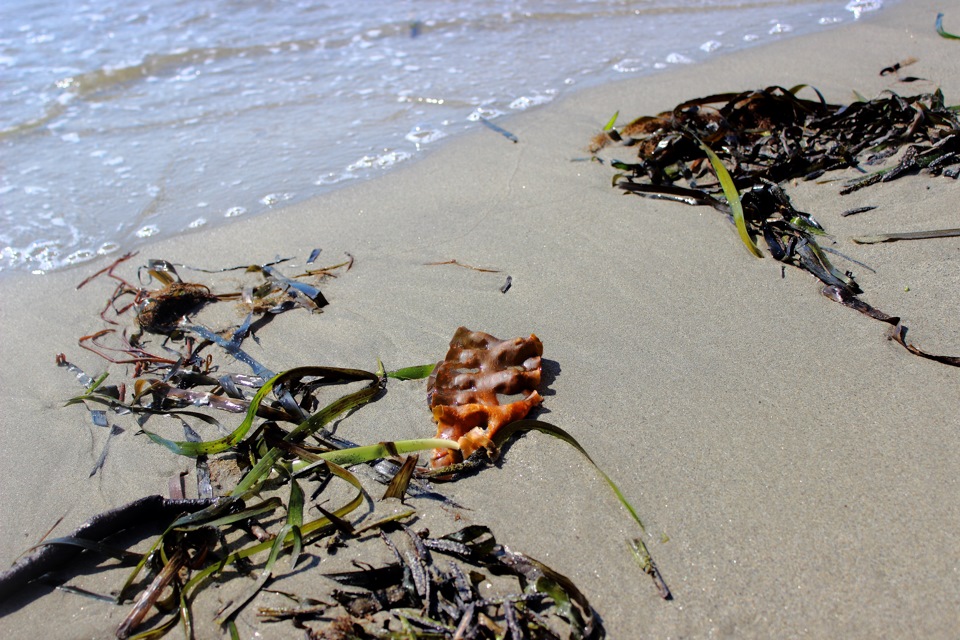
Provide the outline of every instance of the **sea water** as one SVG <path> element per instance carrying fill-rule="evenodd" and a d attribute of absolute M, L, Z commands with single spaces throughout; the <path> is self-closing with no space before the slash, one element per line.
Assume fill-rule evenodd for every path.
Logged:
<path fill-rule="evenodd" d="M 861 12 L 880 8 L 881 0 L 331 0 L 322 1 L 220 0 L 5 0 L 0 7 L 0 271 L 44 272 L 135 248 L 150 238 L 169 237 L 255 215 L 384 172 L 475 126 L 545 104 L 569 91 L 678 65 L 693 64 L 723 53 L 857 19 Z"/>

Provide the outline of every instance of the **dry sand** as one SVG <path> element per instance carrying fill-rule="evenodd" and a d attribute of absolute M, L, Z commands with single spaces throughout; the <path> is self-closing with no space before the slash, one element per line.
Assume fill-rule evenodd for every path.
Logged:
<path fill-rule="evenodd" d="M 960 102 L 956 71 L 960 45 L 933 32 L 936 2 L 917 0 L 892 6 L 851 26 L 589 91 L 502 123 L 520 139 L 516 145 L 488 130 L 478 131 L 380 179 L 266 216 L 155 245 L 138 255 L 211 267 L 267 261 L 279 254 L 305 257 L 318 245 L 327 264 L 349 250 L 357 259 L 353 270 L 323 287 L 330 304 L 322 315 L 288 312 L 263 329 L 250 351 L 276 371 L 308 363 L 373 369 L 377 356 L 390 368 L 436 361 L 459 324 L 507 338 L 534 332 L 543 340 L 551 381 L 541 417 L 571 432 L 630 497 L 647 526 L 647 543 L 676 599 L 663 602 L 627 553 L 624 541 L 638 530 L 592 470 L 573 449 L 541 435 L 526 435 L 508 448 L 502 465 L 443 488 L 468 508 L 455 523 L 450 513 L 426 504 L 423 521 L 440 534 L 469 521 L 490 524 L 502 542 L 539 558 L 574 579 L 600 613 L 611 638 L 682 637 L 956 638 L 960 632 L 960 462 L 957 369 L 918 358 L 886 339 L 883 325 L 825 299 L 809 274 L 749 255 L 728 223 L 713 210 L 623 196 L 610 187 L 610 168 L 583 161 L 586 143 L 618 108 L 624 118 L 660 112 L 686 99 L 717 92 L 810 82 L 836 103 L 891 89 L 908 96 L 942 86 L 949 104 Z M 60 351 L 92 373 L 105 364 L 76 346 L 77 337 L 100 326 L 95 317 L 110 290 L 106 280 L 77 292 L 74 285 L 104 264 L 40 277 L 13 276 L 0 281 L 3 491 L 0 497 L 0 559 L 9 563 L 65 514 L 55 533 L 65 533 L 97 512 L 148 494 L 165 493 L 168 478 L 191 464 L 151 444 L 131 428 L 114 441 L 103 473 L 87 478 L 106 434 L 90 426 L 84 409 L 62 405 L 79 387 L 53 361 Z M 837 248 L 874 267 L 876 274 L 852 265 L 870 303 L 904 318 L 913 341 L 935 353 L 960 354 L 956 293 L 960 277 L 960 241 L 955 239 L 863 246 L 850 243 L 851 234 L 956 227 L 960 182 L 916 175 L 840 198 L 837 184 L 803 184 L 787 189 L 798 209 L 812 212 L 837 239 Z M 109 637 L 128 609 L 63 593 L 32 590 L 4 605 L 0 627 L 8 637 Z M 339 433 L 361 442 L 432 435 L 421 382 L 392 383 L 386 396 L 343 422 Z M 919 60 L 905 72 L 928 80 L 904 85 L 879 70 L 910 56 Z M 306 571 L 275 586 L 318 596 L 323 583 Z M 116 588 L 120 572 L 80 577 L 75 582 L 104 593 Z M 504 271 L 498 275 L 423 263 L 451 259 Z M 258 629 L 266 637 L 302 637 L 289 623 Z M 839 212 L 870 203 L 879 209 L 844 219 Z M 198 605 L 197 618 L 207 620 L 216 602 Z M 243 638 L 256 634 L 247 615 L 240 624 Z M 960 31 L 960 14 L 947 16 L 947 26 Z M 508 293 L 499 292 L 506 273 L 514 280 Z"/>

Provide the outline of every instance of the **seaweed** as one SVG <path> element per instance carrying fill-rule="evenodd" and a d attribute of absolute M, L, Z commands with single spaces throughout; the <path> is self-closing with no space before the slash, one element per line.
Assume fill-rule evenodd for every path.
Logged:
<path fill-rule="evenodd" d="M 957 107 L 946 107 L 942 91 L 904 97 L 888 90 L 876 98 L 843 105 L 829 103 L 815 88 L 816 100 L 798 97 L 807 84 L 788 88 L 777 86 L 737 93 L 724 93 L 688 100 L 656 116 L 643 116 L 617 129 L 612 119 L 593 139 L 589 148 L 595 156 L 608 147 L 636 152 L 636 162 L 612 159 L 613 185 L 626 193 L 715 208 L 733 221 L 742 242 L 754 256 L 763 257 L 755 239 L 761 239 L 774 259 L 805 271 L 820 281 L 826 297 L 888 323 L 893 317 L 858 299 L 863 292 L 852 273 L 836 269 L 826 254 L 833 251 L 821 243 L 828 233 L 812 215 L 795 209 L 783 186 L 794 180 L 816 180 L 828 172 L 851 168 L 862 175 L 845 182 L 840 195 L 916 173 L 957 177 L 952 165 L 960 164 L 960 114 Z M 957 235 L 956 229 L 853 238 L 859 244 Z M 880 75 L 895 73 L 914 60 L 906 60 L 884 69 Z M 883 163 L 899 153 L 899 158 L 893 165 L 869 172 L 867 167 Z M 866 206 L 840 214 L 846 216 L 874 209 Z M 952 365 L 950 357 L 937 360 Z"/>
<path fill-rule="evenodd" d="M 485 401 L 497 409 L 496 394 L 528 390 L 523 405 L 537 405 L 541 347 L 537 339 L 499 341 L 487 334 L 459 329 L 449 351 L 466 354 L 476 347 L 480 375 L 466 375 L 478 388 L 457 390 L 447 384 L 464 374 L 443 363 L 386 370 L 378 360 L 375 370 L 309 365 L 277 372 L 249 355 L 243 344 L 269 315 L 298 308 L 314 313 L 325 302 L 312 279 L 333 275 L 317 268 L 292 277 L 280 276 L 277 264 L 207 271 L 154 259 L 139 269 L 136 287 L 118 273 L 132 256 L 125 256 L 80 284 L 84 287 L 103 275 L 117 282 L 100 317 L 108 326 L 81 338 L 79 345 L 103 358 L 112 370 L 92 377 L 59 353 L 56 360 L 84 389 L 65 404 L 86 406 L 95 424 L 111 427 L 94 471 L 102 470 L 110 440 L 134 430 L 120 426 L 126 419 L 160 451 L 189 458 L 196 469 L 196 490 L 184 483 L 188 470 L 169 477 L 171 500 L 153 495 L 95 517 L 69 535 L 45 540 L 0 579 L 0 600 L 37 597 L 43 590 L 22 593 L 27 584 L 50 584 L 52 570 L 83 576 L 78 557 L 105 556 L 133 566 L 114 599 L 71 585 L 61 585 L 66 591 L 130 607 L 115 632 L 118 638 L 159 638 L 179 625 L 187 638 L 194 637 L 193 603 L 211 584 L 244 575 L 251 578 L 217 614 L 216 622 L 235 637 L 237 618 L 281 573 L 303 570 L 305 557 L 365 543 L 373 532 L 395 553 L 396 563 L 359 573 L 379 581 L 365 593 L 335 590 L 320 600 L 289 595 L 308 606 L 265 614 L 267 619 L 320 620 L 329 623 L 324 630 L 307 629 L 308 637 L 320 637 L 339 628 L 350 637 L 378 637 L 395 631 L 411 638 L 449 637 L 600 638 L 605 634 L 599 617 L 572 581 L 536 560 L 498 544 L 488 528 L 475 525 L 440 538 L 408 528 L 418 512 L 408 505 L 423 497 L 449 508 L 463 508 L 433 489 L 430 481 L 446 473 L 446 481 L 482 469 L 513 436 L 529 431 L 546 433 L 570 443 L 593 464 L 642 531 L 644 526 L 630 503 L 573 437 L 557 427 L 512 413 L 482 435 L 481 449 L 453 467 L 419 466 L 419 452 L 472 450 L 472 439 L 423 438 L 358 445 L 336 434 L 339 423 L 385 394 L 389 380 L 414 381 L 430 377 L 429 395 L 440 412 Z M 180 294 L 184 269 L 203 273 L 242 272 L 261 279 L 260 290 L 223 291 L 218 283 L 191 283 L 203 295 Z M 215 330 L 197 321 L 198 306 L 216 305 L 225 300 L 240 301 L 243 318 L 238 324 Z M 517 584 L 496 597 L 478 585 L 488 578 L 495 583 L 510 576 Z M 133 552 L 121 544 L 159 530 L 145 551 Z M 361 477 L 368 475 L 388 486 L 375 502 Z M 287 301 L 251 309 L 243 298 L 286 297 Z M 648 556 L 644 569 L 670 594 Z M 131 377 L 115 385 L 105 382 L 119 371 Z M 170 436 L 170 422 L 182 428 L 183 440 Z M 449 556 L 450 564 L 440 564 L 432 554 Z M 158 416 L 173 417 L 173 421 L 150 423 Z M 349 268 L 353 259 L 331 269 Z M 238 364 L 250 371 L 230 371 Z"/>
<path fill-rule="evenodd" d="M 541 379 L 542 344 L 535 335 L 509 340 L 500 340 L 489 334 L 461 327 L 455 332 L 444 360 L 436 365 L 428 381 L 427 400 L 437 424 L 437 437 L 457 442 L 457 449 L 438 448 L 430 460 L 434 469 L 455 464 L 479 448 L 487 448 L 493 459 L 498 455 L 492 439 L 501 427 L 524 417 L 543 400 L 537 389 Z M 498 396 L 521 395 L 525 397 L 502 404 Z"/>
<path fill-rule="evenodd" d="M 482 124 L 491 130 L 499 134 L 508 140 L 516 144 L 519 140 L 516 135 L 495 124 L 488 119 L 482 116 L 478 119 Z"/>
<path fill-rule="evenodd" d="M 24 588 L 30 582 L 53 570 L 61 568 L 83 552 L 82 541 L 98 542 L 121 531 L 138 526 L 144 526 L 157 521 L 173 519 L 182 514 L 198 511 L 212 505 L 212 500 L 170 500 L 158 495 L 143 498 L 95 516 L 67 535 L 45 541 L 30 550 L 9 569 L 0 574 L 0 601 L 5 600 Z"/>
<path fill-rule="evenodd" d="M 311 600 L 309 607 L 287 610 L 261 609 L 259 614 L 274 620 L 292 618 L 303 621 L 319 617 L 336 620 L 341 627 L 350 630 L 350 637 L 371 639 L 405 631 L 410 637 L 493 638 L 505 637 L 539 639 L 566 637 L 588 640 L 604 637 L 603 627 L 588 601 L 570 579 L 535 559 L 499 544 L 489 527 L 474 524 L 441 537 L 432 537 L 428 530 L 414 531 L 406 525 L 393 525 L 380 532 L 381 539 L 397 560 L 380 567 L 365 566 L 355 571 L 328 573 L 327 577 L 352 590 L 334 592 L 332 604 Z M 310 639 L 324 637 L 305 624 Z M 447 558 L 445 563 L 437 562 L 434 553 Z M 499 585 L 500 596 L 492 589 L 494 581 Z"/>
<path fill-rule="evenodd" d="M 960 39 L 960 35 L 956 35 L 952 33 L 947 32 L 944 28 L 942 24 L 944 15 L 943 13 L 938 13 L 935 20 L 935 28 L 938 34 L 942 37 L 948 39 Z"/>
<path fill-rule="evenodd" d="M 500 271 L 495 269 L 478 267 L 462 263 L 455 259 L 450 259 L 448 260 L 425 263 L 428 266 L 453 265 L 485 273 L 500 273 Z"/>
<path fill-rule="evenodd" d="M 891 242 L 906 240 L 930 239 L 954 237 L 960 237 L 960 228 L 951 229 L 920 231 L 893 233 L 853 237 L 852 241 L 858 244 L 869 244 Z"/>

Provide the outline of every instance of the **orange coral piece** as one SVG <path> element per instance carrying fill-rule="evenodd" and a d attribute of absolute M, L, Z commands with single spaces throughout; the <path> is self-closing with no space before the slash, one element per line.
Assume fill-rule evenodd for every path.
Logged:
<path fill-rule="evenodd" d="M 437 437 L 457 441 L 461 452 L 439 448 L 432 453 L 431 465 L 436 468 L 456 463 L 483 446 L 495 457 L 497 450 L 491 439 L 500 427 L 525 417 L 533 407 L 539 405 L 543 399 L 537 391 L 541 378 L 542 343 L 533 333 L 527 338 L 500 340 L 489 334 L 460 327 L 454 335 L 445 359 L 437 365 L 428 382 L 428 402 L 438 426 Z M 499 395 L 513 396 L 524 393 L 524 398 L 504 404 L 500 403 Z"/>

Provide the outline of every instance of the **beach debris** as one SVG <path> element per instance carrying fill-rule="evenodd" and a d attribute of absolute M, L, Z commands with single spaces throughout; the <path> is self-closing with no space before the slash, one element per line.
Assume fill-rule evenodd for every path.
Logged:
<path fill-rule="evenodd" d="M 636 562 L 640 568 L 652 578 L 662 599 L 668 600 L 672 600 L 672 593 L 663 578 L 656 564 L 653 560 L 642 538 L 637 537 L 628 540 L 628 547 Z"/>
<path fill-rule="evenodd" d="M 943 28 L 942 22 L 944 17 L 944 13 L 938 13 L 935 22 L 935 27 L 938 34 L 942 37 L 949 39 L 960 39 L 960 35 L 956 35 L 948 32 Z"/>
<path fill-rule="evenodd" d="M 854 243 L 861 244 L 869 244 L 891 242 L 906 240 L 930 239 L 954 237 L 960 237 L 960 229 L 954 228 L 952 229 L 935 230 L 880 234 L 865 236 L 858 236 L 851 238 Z"/>
<path fill-rule="evenodd" d="M 901 324 L 897 324 L 891 330 L 890 339 L 895 341 L 912 353 L 923 358 L 928 359 L 952 366 L 956 366 L 960 367 L 960 356 L 948 356 L 933 354 L 925 351 L 913 345 L 906 342 L 907 327 Z"/>
<path fill-rule="evenodd" d="M 285 258 L 261 265 L 246 265 L 214 270 L 174 264 L 165 260 L 150 260 L 138 270 L 139 285 L 134 285 L 115 273 L 116 267 L 131 258 L 134 254 L 127 254 L 79 284 L 78 289 L 88 284 L 98 276 L 105 274 L 119 282 L 100 316 L 110 324 L 116 325 L 127 312 L 134 311 L 139 328 L 146 333 L 169 335 L 177 331 L 189 316 L 207 304 L 228 300 L 238 300 L 248 312 L 259 314 L 277 314 L 295 308 L 303 308 L 315 313 L 328 304 L 318 287 L 304 280 L 309 277 L 317 281 L 329 277 L 336 277 L 336 270 L 353 266 L 353 258 L 335 265 L 306 271 L 293 277 L 287 277 L 280 272 L 278 265 L 289 260 Z M 177 270 L 177 266 L 201 273 L 219 273 L 231 271 L 240 271 L 261 276 L 260 282 L 246 284 L 238 291 L 231 291 L 215 294 L 207 284 L 183 281 Z M 146 288 L 152 280 L 162 285 L 156 289 Z"/>
<path fill-rule="evenodd" d="M 857 311 L 869 317 L 895 326 L 899 324 L 901 319 L 897 316 L 891 316 L 873 307 L 843 287 L 831 285 L 825 287 L 820 291 L 825 297 Z"/>
<path fill-rule="evenodd" d="M 455 259 L 450 259 L 448 260 L 425 263 L 425 265 L 430 266 L 451 265 L 465 268 L 484 273 L 501 273 L 501 271 L 497 269 L 472 266 L 468 264 L 462 263 Z M 512 282 L 512 277 L 507 274 L 505 283 L 498 289 L 505 294 L 510 287 Z"/>
<path fill-rule="evenodd" d="M 892 74 L 897 74 L 900 70 L 917 62 L 918 60 L 912 56 L 882 69 L 879 74 L 881 77 Z"/>
<path fill-rule="evenodd" d="M 830 235 L 811 214 L 796 210 L 782 186 L 794 180 L 815 180 L 830 171 L 852 168 L 866 174 L 847 181 L 839 193 L 848 194 L 868 186 L 921 172 L 956 178 L 960 170 L 960 109 L 945 106 L 942 91 L 904 97 L 889 91 L 871 100 L 863 99 L 847 105 L 829 104 L 816 88 L 816 100 L 798 97 L 807 84 L 786 89 L 777 85 L 754 91 L 717 94 L 690 100 L 656 116 L 643 116 L 617 129 L 607 125 L 590 143 L 590 151 L 596 155 L 609 148 L 630 149 L 637 154 L 637 162 L 609 161 L 614 170 L 613 185 L 630 194 L 712 207 L 731 218 L 743 243 L 754 256 L 763 257 L 755 239 L 760 239 L 775 260 L 803 269 L 822 282 L 824 296 L 887 322 L 892 317 L 857 299 L 862 291 L 852 272 L 836 268 L 826 254 L 834 251 L 821 244 Z M 949 230 L 854 238 L 859 243 L 953 236 L 956 230 Z M 867 173 L 866 167 L 887 163 L 899 152 L 899 159 L 891 166 Z M 883 71 L 892 74 L 911 61 L 907 60 Z M 844 213 L 849 216 L 869 209 L 861 208 Z"/>
<path fill-rule="evenodd" d="M 411 483 L 418 459 L 418 456 L 408 455 L 404 460 L 391 479 L 381 499 L 395 498 L 402 501 Z"/>
<path fill-rule="evenodd" d="M 619 110 L 617 110 L 603 128 L 602 131 L 607 132 L 613 131 L 617 120 L 619 117 Z"/>
<path fill-rule="evenodd" d="M 216 298 L 205 285 L 177 281 L 165 284 L 163 288 L 147 293 L 137 309 L 137 320 L 141 329 L 149 333 L 168 334 L 176 329 L 182 320 L 205 303 L 215 300 Z"/>
<path fill-rule="evenodd" d="M 541 380 L 542 343 L 533 333 L 527 338 L 500 340 L 489 334 L 461 327 L 455 332 L 444 360 L 438 363 L 428 381 L 427 400 L 437 426 L 437 438 L 458 442 L 458 449 L 437 449 L 431 459 L 431 465 L 436 468 L 456 464 L 479 448 L 485 448 L 493 460 L 498 450 L 491 439 L 502 426 L 523 418 L 543 400 L 537 389 Z M 513 396 L 523 395 L 520 399 L 501 404 L 498 395 Z"/>
<path fill-rule="evenodd" d="M 303 606 L 287 609 L 261 608 L 258 615 L 269 620 L 295 619 L 303 622 L 318 618 L 335 621 L 347 638 L 367 639 L 390 637 L 424 638 L 531 639 L 577 638 L 587 640 L 603 638 L 605 634 L 600 620 L 585 597 L 570 579 L 537 560 L 499 544 L 488 526 L 472 525 L 440 537 L 432 537 L 427 529 L 415 532 L 406 525 L 391 525 L 381 530 L 381 539 L 397 560 L 392 563 L 324 575 L 350 590 L 335 590 L 330 602 L 311 599 Z M 305 624 L 309 638 L 329 638 Z"/>
<path fill-rule="evenodd" d="M 112 425 L 102 447 L 101 452 L 94 466 L 88 476 L 93 477 L 97 472 L 101 470 L 106 460 L 110 444 L 113 438 L 123 433 L 125 430 L 117 425 Z"/>
<path fill-rule="evenodd" d="M 92 519 L 108 535 L 133 527 L 130 520 L 147 508 L 161 534 L 140 554 L 78 534 L 44 542 L 45 548 L 81 549 L 135 563 L 115 601 L 132 607 L 117 630 L 117 637 L 160 637 L 180 623 L 189 638 L 193 633 L 192 604 L 211 582 L 249 574 L 250 582 L 232 590 L 215 621 L 233 633 L 238 618 L 281 573 L 303 570 L 303 556 L 334 552 L 380 531 L 398 561 L 383 574 L 394 576 L 363 597 L 337 590 L 306 608 L 320 612 L 322 602 L 336 601 L 356 638 L 399 626 L 408 637 L 476 637 L 555 638 L 603 637 L 602 626 L 584 597 L 569 580 L 532 559 L 497 544 L 488 528 L 475 528 L 437 539 L 402 526 L 417 514 L 408 504 L 423 497 L 453 510 L 463 507 L 431 489 L 430 478 L 453 479 L 450 467 L 418 466 L 419 452 L 438 460 L 438 451 L 467 452 L 463 470 L 480 469 L 514 435 L 536 430 L 568 442 L 590 461 L 643 531 L 643 524 L 626 498 L 571 435 L 550 424 L 521 419 L 539 402 L 542 346 L 536 336 L 501 341 L 488 334 L 459 328 L 444 362 L 386 371 L 380 362 L 374 371 L 322 366 L 303 366 L 275 373 L 242 346 L 259 325 L 250 309 L 240 324 L 215 331 L 178 310 L 161 313 L 176 320 L 168 334 L 137 333 L 145 299 L 163 305 L 163 290 L 180 282 L 185 266 L 154 259 L 140 271 L 161 287 L 132 286 L 118 274 L 127 257 L 100 271 L 119 283 L 100 317 L 111 326 L 81 338 L 81 345 L 133 376 L 131 381 L 109 386 L 107 372 L 94 379 L 60 353 L 56 359 L 85 389 L 66 404 L 84 404 L 114 436 L 123 432 L 122 420 L 132 420 L 149 441 L 196 462 L 196 491 L 186 485 L 187 471 L 181 470 L 167 482 L 174 499 L 148 498 Z M 357 445 L 336 433 L 339 423 L 385 393 L 387 382 L 431 378 L 428 397 L 441 424 L 438 437 Z M 317 302 L 310 284 L 276 273 L 276 264 L 242 269 L 263 281 L 260 286 Z M 41 550 L 39 559 L 0 579 L 0 588 L 15 589 L 49 572 L 48 551 Z M 495 597 L 477 585 L 513 576 L 521 584 Z M 372 500 L 360 477 L 367 475 L 388 486 L 379 501 Z M 203 283 L 213 306 L 225 298 L 221 285 Z M 370 615 L 380 615 L 386 626 L 378 631 L 369 625 Z M 461 566 L 437 562 L 438 554 L 452 555 Z M 261 294 L 236 290 L 233 299 Z M 297 624 L 308 617 L 301 612 L 292 617 Z M 230 371 L 238 362 L 250 371 Z M 453 359 L 475 370 L 461 371 Z"/>
<path fill-rule="evenodd" d="M 842 217 L 846 217 L 875 210 L 878 206 L 863 206 L 843 211 L 840 215 Z"/>
<path fill-rule="evenodd" d="M 479 121 L 488 128 L 514 143 L 518 143 L 519 139 L 512 133 L 495 124 L 485 117 L 480 116 Z"/>
<path fill-rule="evenodd" d="M 426 266 L 452 265 L 462 267 L 484 273 L 501 273 L 497 269 L 478 267 L 462 263 L 455 259 L 450 259 L 448 260 L 425 263 Z"/>
<path fill-rule="evenodd" d="M 926 79 L 913 76 L 904 76 L 900 74 L 900 70 L 919 61 L 913 57 L 909 57 L 901 61 L 895 63 L 881 70 L 879 75 L 882 77 L 895 74 L 897 81 L 903 83 L 907 83 L 920 81 L 924 81 Z"/>
<path fill-rule="evenodd" d="M 154 494 L 100 514 L 92 518 L 67 535 L 45 540 L 30 550 L 9 569 L 0 574 L 0 602 L 5 601 L 21 592 L 30 583 L 53 571 L 66 569 L 86 549 L 103 549 L 96 544 L 111 536 L 129 529 L 145 527 L 172 520 L 184 514 L 198 512 L 214 503 L 210 500 L 170 500 Z"/>
<path fill-rule="evenodd" d="M 95 379 L 84 372 L 81 368 L 67 360 L 65 355 L 61 353 L 56 356 L 55 362 L 57 366 L 65 368 L 75 375 L 77 380 L 85 389 L 86 394 L 99 387 L 104 394 L 119 400 L 125 398 L 125 385 L 117 386 L 102 386 L 107 376 L 104 374 Z M 110 427 L 108 434 L 102 446 L 101 452 L 94 466 L 89 475 L 93 476 L 102 469 L 105 464 L 110 444 L 113 438 L 125 432 L 120 426 L 115 424 L 111 426 L 106 411 L 87 407 L 93 425 L 99 427 Z"/>

